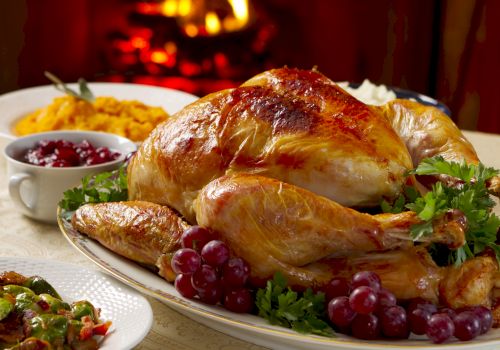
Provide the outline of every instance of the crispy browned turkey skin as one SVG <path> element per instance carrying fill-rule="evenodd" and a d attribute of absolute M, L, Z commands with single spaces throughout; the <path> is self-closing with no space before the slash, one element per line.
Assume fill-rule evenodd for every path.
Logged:
<path fill-rule="evenodd" d="M 442 155 L 445 159 L 478 163 L 475 151 L 451 120 L 436 109 L 411 102 L 398 100 L 381 107 L 368 106 L 358 101 L 318 72 L 283 68 L 265 72 L 249 80 L 240 87 L 211 94 L 186 107 L 154 130 L 132 159 L 128 167 L 129 202 L 88 205 L 79 209 L 72 220 L 74 226 L 118 253 L 140 262 L 159 266 L 163 276 L 170 280 L 167 257 L 179 247 L 179 237 L 186 224 L 177 217 L 178 212 L 190 224 L 199 224 L 213 229 L 229 246 L 234 254 L 242 257 L 251 265 L 253 281 L 264 280 L 280 270 L 296 287 L 318 286 L 337 275 L 350 275 L 361 270 L 373 270 L 381 275 L 383 284 L 401 298 L 421 297 L 453 306 L 490 304 L 490 294 L 498 268 L 495 260 L 488 256 L 472 259 L 458 269 L 437 267 L 425 249 L 425 243 L 439 242 L 453 249 L 463 245 L 466 223 L 461 212 L 449 212 L 433 222 L 434 233 L 416 248 L 409 236 L 409 227 L 420 221 L 414 213 L 367 215 L 352 208 L 378 205 L 382 199 L 392 200 L 398 196 L 406 179 L 405 172 L 426 157 Z M 491 190 L 498 186 L 498 179 L 493 180 Z"/>
<path fill-rule="evenodd" d="M 284 86 L 276 86 L 254 78 L 239 88 L 211 94 L 188 106 L 155 130 L 140 148 L 129 167 L 129 187 L 130 199 L 148 200 L 171 206 L 192 222 L 194 218 L 192 203 L 201 189 L 212 180 L 229 173 L 246 172 L 278 179 L 301 187 L 350 207 L 379 205 L 381 198 L 392 199 L 398 195 L 405 180 L 404 172 L 412 167 L 410 156 L 405 146 L 381 111 L 361 103 L 346 93 L 330 80 L 317 72 L 283 69 L 271 71 L 276 80 L 283 82 Z"/>
<path fill-rule="evenodd" d="M 443 268 L 436 266 L 424 246 L 413 247 L 403 235 L 408 233 L 407 221 L 414 222 L 412 218 L 405 217 L 403 221 L 399 221 L 399 215 L 393 218 L 403 225 L 387 224 L 386 220 L 365 219 L 373 225 L 381 224 L 382 229 L 372 243 L 367 243 L 366 235 L 372 235 L 374 231 L 360 232 L 352 239 L 340 229 L 325 229 L 315 235 L 313 244 L 307 244 L 307 237 L 312 231 L 300 231 L 307 224 L 302 217 L 289 212 L 289 218 L 276 218 L 276 223 L 269 222 L 272 216 L 263 217 L 258 214 L 251 219 L 263 222 L 267 228 L 252 226 L 242 230 L 239 236 L 234 234 L 234 230 L 242 227 L 242 223 L 249 223 L 247 215 L 239 218 L 226 230 L 219 230 L 219 238 L 225 240 L 236 254 L 245 258 L 251 266 L 253 281 L 258 285 L 276 271 L 281 271 L 292 285 L 299 287 L 317 287 L 335 277 L 349 277 L 358 271 L 369 270 L 379 274 L 383 285 L 390 290 L 400 299 L 423 298 L 455 307 L 466 305 L 490 304 L 490 293 L 497 271 L 496 260 L 490 257 L 480 257 L 469 260 L 458 269 L 453 267 Z M 187 226 L 167 207 L 145 202 L 129 201 L 131 202 L 89 204 L 78 209 L 72 219 L 73 226 L 81 232 L 98 241 L 115 252 L 138 262 L 158 267 L 162 276 L 171 282 L 174 277 L 169 267 L 169 258 L 180 246 L 180 235 Z M 223 210 L 218 214 L 222 222 L 227 224 L 224 218 L 227 214 Z M 400 248 L 388 250 L 386 245 Z M 389 237 L 396 228 L 396 236 Z M 328 255 L 324 250 L 338 254 Z M 314 223 L 314 229 L 322 225 Z M 333 235 L 333 237 L 321 237 L 321 235 Z"/>
<path fill-rule="evenodd" d="M 148 202 L 136 201 L 132 203 L 124 202 L 114 202 L 83 206 L 76 211 L 72 218 L 73 227 L 98 241 L 103 245 L 121 255 L 137 262 L 149 265 L 155 265 L 162 254 L 169 253 L 181 247 L 179 239 L 183 232 L 188 226 L 179 216 L 167 207 Z"/>

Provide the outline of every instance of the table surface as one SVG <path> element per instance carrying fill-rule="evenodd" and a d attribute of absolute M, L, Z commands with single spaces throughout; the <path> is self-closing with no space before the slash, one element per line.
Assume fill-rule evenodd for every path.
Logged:
<path fill-rule="evenodd" d="M 25 217 L 15 210 L 14 206 L 7 193 L 5 164 L 0 162 L 0 224 L 0 236 L 2 240 L 0 247 L 0 256 L 21 256 L 40 257 L 74 263 L 97 269 L 96 265 L 73 248 L 66 240 L 56 226 L 39 223 Z M 152 329 L 146 337 L 136 348 L 144 350 L 169 349 L 187 350 L 196 349 L 227 350 L 236 349 L 240 350 L 249 349 L 256 350 L 264 348 L 237 339 L 206 327 L 169 308 L 164 304 L 150 297 L 147 297 L 152 307 L 154 315 L 154 321 Z M 463 132 L 475 147 L 482 162 L 487 165 L 500 169 L 500 135 L 496 135 L 474 132 Z M 496 206 L 495 210 L 500 216 L 500 206 Z"/>

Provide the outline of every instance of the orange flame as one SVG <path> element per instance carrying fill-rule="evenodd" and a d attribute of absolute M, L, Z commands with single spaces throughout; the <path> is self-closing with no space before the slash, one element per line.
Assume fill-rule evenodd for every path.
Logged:
<path fill-rule="evenodd" d="M 208 34 L 210 35 L 214 35 L 218 34 L 221 30 L 221 24 L 219 18 L 215 12 L 211 11 L 206 14 L 205 19 L 205 26 Z"/>
<path fill-rule="evenodd" d="M 179 21 L 187 36 L 191 37 L 195 37 L 199 35 L 208 35 L 213 36 L 223 32 L 231 32 L 240 30 L 248 24 L 250 19 L 250 9 L 249 0 L 219 0 L 220 4 L 224 4 L 221 8 L 225 8 L 226 14 L 222 15 L 217 11 L 212 3 L 208 1 L 186 0 L 164 0 L 153 5 L 146 3 L 141 3 L 140 8 L 141 12 L 151 14 L 155 12 L 161 14 L 168 17 L 174 17 Z"/>

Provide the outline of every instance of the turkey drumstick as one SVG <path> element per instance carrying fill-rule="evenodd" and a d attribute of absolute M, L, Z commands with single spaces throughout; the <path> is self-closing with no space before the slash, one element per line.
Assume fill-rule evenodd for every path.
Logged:
<path fill-rule="evenodd" d="M 240 173 L 219 178 L 206 186 L 201 192 L 194 205 L 198 224 L 215 230 L 234 252 L 249 263 L 255 276 L 268 279 L 277 269 L 292 277 L 294 268 L 303 266 L 329 256 L 346 256 L 359 253 L 411 247 L 414 243 L 410 236 L 410 226 L 421 222 L 414 212 L 404 212 L 400 214 L 392 214 L 368 215 L 346 207 L 298 187 L 265 177 Z M 434 221 L 434 234 L 423 238 L 424 241 L 443 243 L 455 249 L 464 244 L 464 217 L 451 215 Z M 298 276 L 304 272 L 297 272 Z"/>
<path fill-rule="evenodd" d="M 292 265 L 285 253 L 275 257 L 266 255 L 271 254 L 267 241 L 272 241 L 273 237 L 265 237 L 259 241 L 251 241 L 251 249 L 261 259 L 257 262 L 251 258 L 252 280 L 256 284 L 264 280 L 263 276 L 273 272 L 267 268 L 271 267 L 284 274 L 292 285 L 304 287 L 318 287 L 335 277 L 344 277 L 348 278 L 358 271 L 368 270 L 373 271 L 380 275 L 383 285 L 394 293 L 399 299 L 409 299 L 419 297 L 434 301 L 440 298 L 446 305 L 475 305 L 488 303 L 494 275 L 497 271 L 495 259 L 488 257 L 479 257 L 467 261 L 459 268 L 450 267 L 444 268 L 437 267 L 424 247 L 407 246 L 403 241 L 399 242 L 406 248 L 387 251 L 355 254 L 347 256 L 321 258 L 322 253 L 315 256 L 317 260 L 302 266 Z M 170 268 L 170 257 L 180 246 L 180 237 L 183 230 L 189 226 L 179 219 L 176 214 L 167 207 L 145 202 L 94 203 L 78 208 L 72 219 L 72 223 L 75 228 L 117 253 L 140 263 L 158 267 L 162 276 L 172 282 L 175 276 Z M 402 234 L 404 225 L 396 229 L 395 221 L 400 221 L 397 214 L 389 219 L 390 215 L 386 215 L 383 221 L 391 221 L 380 225 L 394 228 L 398 235 Z M 241 231 L 236 249 L 240 251 L 250 241 L 243 236 L 249 234 L 255 239 L 255 234 L 249 229 Z M 298 226 L 291 219 L 300 213 L 296 211 L 287 213 L 291 216 L 286 223 Z M 368 237 L 358 234 L 359 246 L 365 244 L 368 248 L 371 244 L 361 242 Z M 348 234 L 344 232 L 338 239 L 345 240 Z M 289 248 L 294 249 L 295 242 L 289 241 Z M 285 255 L 288 261 L 278 261 Z M 263 184 L 263 189 L 268 190 L 269 185 Z M 224 240 L 228 235 L 219 233 Z M 389 238 L 397 245 L 397 239 Z M 300 231 L 293 236 L 301 236 Z M 348 215 L 366 215 L 349 213 Z M 355 241 L 347 244 L 355 245 Z M 340 211 L 338 215 L 346 214 Z"/>

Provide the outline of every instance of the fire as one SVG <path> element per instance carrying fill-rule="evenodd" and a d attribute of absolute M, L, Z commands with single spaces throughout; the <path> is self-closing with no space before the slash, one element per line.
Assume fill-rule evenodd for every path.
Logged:
<path fill-rule="evenodd" d="M 219 19 L 216 13 L 212 11 L 211 11 L 206 14 L 205 19 L 205 26 L 208 34 L 210 35 L 214 35 L 218 34 L 221 30 L 221 24 Z"/>
<path fill-rule="evenodd" d="M 237 20 L 244 25 L 247 23 L 249 16 L 249 11 L 248 0 L 228 0 L 228 1 L 232 8 L 233 12 L 234 15 Z"/>
<path fill-rule="evenodd" d="M 211 36 L 217 35 L 223 32 L 232 32 L 241 30 L 249 24 L 251 17 L 250 4 L 249 0 L 218 0 L 215 7 L 215 1 L 183 0 L 165 0 L 156 3 L 146 2 L 142 2 L 138 4 L 137 8 L 139 12 L 152 15 L 159 14 L 168 17 L 176 18 L 188 37 L 193 37 L 206 35 Z"/>
<path fill-rule="evenodd" d="M 192 5 L 191 0 L 179 0 L 178 7 L 178 12 L 179 16 L 187 16 L 191 11 L 191 9 Z"/>
<path fill-rule="evenodd" d="M 178 13 L 178 1 L 176 0 L 165 0 L 161 6 L 161 11 L 165 16 L 169 17 L 173 17 L 177 15 Z"/>

